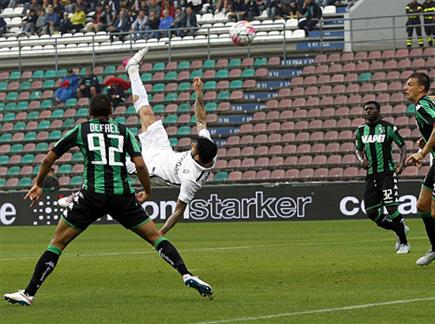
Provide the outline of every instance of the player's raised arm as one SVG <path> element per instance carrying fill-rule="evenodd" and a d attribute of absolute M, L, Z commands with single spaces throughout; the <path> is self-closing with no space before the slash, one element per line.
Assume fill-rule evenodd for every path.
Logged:
<path fill-rule="evenodd" d="M 196 94 L 196 99 L 194 109 L 195 114 L 197 121 L 197 127 L 198 133 L 203 129 L 207 129 L 206 116 L 206 112 L 204 106 L 202 87 L 203 85 L 202 81 L 199 77 L 195 77 L 193 81 L 193 87 Z"/>
<path fill-rule="evenodd" d="M 178 199 L 176 205 L 174 212 L 172 213 L 160 230 L 160 235 L 164 235 L 178 222 L 182 219 L 184 213 L 187 206 L 188 205 L 184 202 Z"/>
<path fill-rule="evenodd" d="M 432 149 L 435 145 L 435 123 L 433 123 L 433 129 L 429 139 L 424 146 L 420 151 L 411 155 L 406 161 L 408 165 L 413 165 L 419 167 L 421 167 L 421 162 L 424 158 Z"/>

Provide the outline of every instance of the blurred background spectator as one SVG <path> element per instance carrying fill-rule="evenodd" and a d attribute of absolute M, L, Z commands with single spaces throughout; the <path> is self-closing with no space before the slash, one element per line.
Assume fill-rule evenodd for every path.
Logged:
<path fill-rule="evenodd" d="M 246 3 L 247 16 L 247 20 L 250 21 L 254 20 L 254 18 L 259 16 L 260 15 L 260 11 L 257 2 L 257 0 L 247 0 Z"/>
<path fill-rule="evenodd" d="M 23 19 L 23 23 L 21 33 L 32 34 L 32 35 L 36 33 L 36 22 L 38 18 L 35 9 L 30 9 L 30 10 L 27 14 L 27 16 Z"/>
<path fill-rule="evenodd" d="M 123 41 L 124 39 L 127 35 L 122 33 L 125 33 L 129 31 L 131 26 L 131 21 L 127 11 L 125 8 L 122 8 L 117 18 L 111 26 L 108 26 L 107 30 L 110 32 L 110 39 L 113 43 L 115 33 L 118 37 L 120 41 Z"/>
<path fill-rule="evenodd" d="M 0 37 L 7 32 L 7 25 L 4 19 L 2 18 L 4 17 L 0 17 Z"/>
<path fill-rule="evenodd" d="M 181 7 L 177 7 L 175 10 L 175 14 L 174 19 L 172 23 L 172 28 L 177 29 L 183 27 L 183 23 L 185 14 L 182 10 Z M 182 35 L 182 31 L 180 30 L 176 30 L 175 33 L 175 35 L 181 37 Z"/>
<path fill-rule="evenodd" d="M 246 20 L 247 14 L 247 6 L 245 2 L 245 0 L 234 0 L 228 7 L 228 18 L 230 22 L 235 22 L 243 20 Z"/>
<path fill-rule="evenodd" d="M 58 31 L 60 21 L 57 12 L 54 11 L 54 7 L 50 4 L 47 9 L 47 13 L 45 17 L 46 19 L 46 23 L 45 28 L 43 32 L 46 34 L 52 35 L 56 32 Z"/>
<path fill-rule="evenodd" d="M 131 85 L 130 82 L 126 81 L 121 78 L 117 78 L 113 76 L 106 78 L 105 82 L 104 80 L 104 85 L 108 87 L 107 95 L 108 95 L 114 108 L 118 106 L 123 105 L 126 99 L 126 96 L 125 91 L 129 89 Z"/>
<path fill-rule="evenodd" d="M 78 78 L 77 76 L 72 69 L 68 69 L 68 74 L 62 81 L 59 88 L 55 91 L 55 99 L 57 103 L 61 102 L 65 102 L 67 100 L 76 96 L 76 93 L 78 85 Z"/>
<path fill-rule="evenodd" d="M 99 27 L 101 31 L 106 31 L 110 25 L 111 26 L 114 23 L 115 19 L 114 11 L 110 5 L 106 4 L 104 7 L 104 12 L 101 17 L 101 23 Z"/>
<path fill-rule="evenodd" d="M 79 86 L 77 90 L 77 98 L 86 97 L 90 99 L 101 92 L 101 87 L 97 77 L 95 75 L 91 70 L 90 68 L 86 68 L 86 74 L 80 81 Z"/>
<path fill-rule="evenodd" d="M 170 31 L 172 24 L 174 18 L 169 15 L 169 11 L 168 9 L 164 9 L 162 12 L 163 16 L 160 20 L 159 29 L 161 30 L 159 36 L 162 37 L 169 37 Z M 163 31 L 166 30 L 167 30 L 167 32 Z"/>
<path fill-rule="evenodd" d="M 158 15 L 157 17 L 156 11 L 150 11 L 149 14 L 148 19 L 145 26 L 145 32 L 146 30 L 145 37 L 147 39 L 154 38 L 158 38 L 159 34 L 158 30 L 160 21 Z"/>
<path fill-rule="evenodd" d="M 308 36 L 310 31 L 317 25 L 319 21 L 322 16 L 322 12 L 320 6 L 314 1 L 316 0 L 304 0 L 304 1 L 299 11 L 301 16 L 306 19 L 299 20 L 298 26 L 300 29 L 304 29 L 305 31 L 306 36 Z"/>
<path fill-rule="evenodd" d="M 135 32 L 134 37 L 135 41 L 136 40 L 140 38 L 144 38 L 144 34 L 145 28 L 147 21 L 148 17 L 145 15 L 145 11 L 144 10 L 140 10 L 138 15 L 137 15 L 136 19 L 133 23 L 131 27 L 131 31 L 134 32 Z"/>
<path fill-rule="evenodd" d="M 182 36 L 191 35 L 195 35 L 198 27 L 196 15 L 193 11 L 192 5 L 188 5 L 186 8 L 186 13 L 183 17 L 183 19 L 181 23 L 181 27 L 183 28 L 180 35 Z"/>
<path fill-rule="evenodd" d="M 38 35 L 42 35 L 45 29 L 46 25 L 46 13 L 44 9 L 41 9 L 40 8 L 38 17 L 36 21 L 36 32 Z"/>
<path fill-rule="evenodd" d="M 64 21 L 62 25 L 61 23 L 61 32 L 62 34 L 67 33 L 72 33 L 77 32 L 81 30 L 85 27 L 86 19 L 86 14 L 84 10 L 79 6 L 77 5 L 78 6 L 73 6 L 73 10 L 74 12 L 71 17 L 72 18 L 67 19 L 64 14 Z M 64 7 L 67 8 L 67 6 Z"/>

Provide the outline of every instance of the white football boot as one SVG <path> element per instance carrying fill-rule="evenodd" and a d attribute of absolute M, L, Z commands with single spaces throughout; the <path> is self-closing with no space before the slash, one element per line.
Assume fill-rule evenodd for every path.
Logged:
<path fill-rule="evenodd" d="M 203 281 L 198 278 L 199 277 L 188 275 L 184 275 L 183 278 L 184 284 L 188 287 L 190 287 L 196 289 L 203 297 L 207 297 L 212 300 L 213 291 L 212 287 L 210 285 Z"/>
<path fill-rule="evenodd" d="M 127 59 L 123 61 L 123 63 L 125 67 L 126 72 L 128 73 L 130 69 L 138 69 L 140 64 L 142 63 L 143 58 L 148 51 L 148 47 L 144 47 L 144 48 L 138 51 L 137 53 L 127 60 Z"/>
<path fill-rule="evenodd" d="M 409 243 L 407 244 L 399 244 L 399 246 L 396 252 L 396 254 L 406 254 L 410 252 L 411 248 Z"/>
<path fill-rule="evenodd" d="M 400 240 L 398 236 L 396 236 L 396 244 L 395 246 L 396 252 L 398 251 L 401 244 L 400 245 Z M 406 225 L 404 224 L 405 235 L 409 235 L 408 234 L 410 230 L 410 228 Z M 400 254 L 402 253 L 397 253 Z M 407 251 L 406 253 L 408 253 Z"/>
<path fill-rule="evenodd" d="M 18 304 L 27 306 L 31 306 L 33 301 L 33 297 L 28 295 L 25 292 L 24 294 L 24 290 L 19 290 L 18 292 L 12 293 L 4 294 L 4 299 L 10 303 L 14 304 Z"/>
<path fill-rule="evenodd" d="M 58 206 L 65 208 L 67 208 L 74 200 L 74 199 L 77 195 L 77 193 L 72 193 L 71 195 L 58 199 L 57 204 L 58 202 Z"/>
<path fill-rule="evenodd" d="M 428 251 L 425 255 L 419 258 L 416 262 L 417 265 L 422 266 L 428 265 L 433 261 L 435 260 L 435 252 L 433 251 Z"/>

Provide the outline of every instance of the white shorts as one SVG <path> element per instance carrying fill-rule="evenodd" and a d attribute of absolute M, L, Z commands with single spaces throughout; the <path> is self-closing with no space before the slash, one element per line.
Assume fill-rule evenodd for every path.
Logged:
<path fill-rule="evenodd" d="M 151 176 L 154 175 L 154 170 L 156 166 L 157 157 L 161 154 L 167 154 L 169 149 L 169 151 L 172 152 L 172 148 L 166 131 L 163 125 L 161 120 L 157 120 L 148 127 L 146 131 L 138 135 L 141 145 L 142 155 L 147 166 L 149 172 Z"/>

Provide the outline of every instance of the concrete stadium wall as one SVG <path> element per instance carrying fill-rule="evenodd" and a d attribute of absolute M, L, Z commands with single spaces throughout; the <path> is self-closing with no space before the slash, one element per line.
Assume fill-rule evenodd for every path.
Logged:
<path fill-rule="evenodd" d="M 405 25 L 407 20 L 405 16 L 405 7 L 409 0 L 360 0 L 344 15 L 345 21 L 345 51 L 352 51 L 386 49 L 399 48 L 406 47 L 405 41 L 406 37 Z M 396 16 L 394 20 L 391 18 L 381 18 L 384 16 Z"/>

